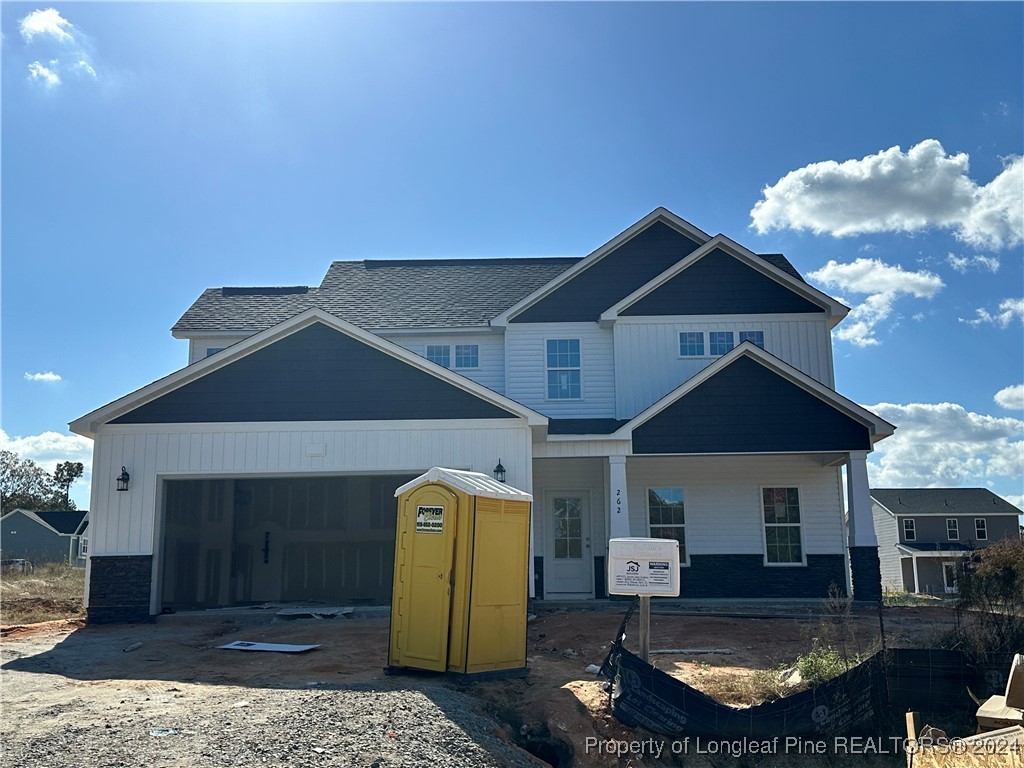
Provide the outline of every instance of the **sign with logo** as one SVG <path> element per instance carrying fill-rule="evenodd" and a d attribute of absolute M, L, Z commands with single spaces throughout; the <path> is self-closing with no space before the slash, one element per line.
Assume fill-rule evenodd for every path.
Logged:
<path fill-rule="evenodd" d="M 610 594 L 654 596 L 679 596 L 679 563 L 678 542 L 673 539 L 630 538 L 614 538 L 609 541 L 608 560 L 608 590 Z"/>
<path fill-rule="evenodd" d="M 442 506 L 417 506 L 416 528 L 415 529 L 417 533 L 443 533 L 444 523 L 444 514 L 445 508 Z"/>

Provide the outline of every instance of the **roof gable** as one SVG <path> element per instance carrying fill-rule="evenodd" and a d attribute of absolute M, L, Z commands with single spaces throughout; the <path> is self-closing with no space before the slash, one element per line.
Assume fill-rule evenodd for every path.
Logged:
<path fill-rule="evenodd" d="M 72 422 L 71 430 L 91 437 L 99 424 L 116 424 L 254 421 L 328 421 L 478 418 L 525 418 L 530 425 L 547 424 L 545 416 L 368 332 L 314 309 L 240 342 L 213 357 L 206 358 Z"/>

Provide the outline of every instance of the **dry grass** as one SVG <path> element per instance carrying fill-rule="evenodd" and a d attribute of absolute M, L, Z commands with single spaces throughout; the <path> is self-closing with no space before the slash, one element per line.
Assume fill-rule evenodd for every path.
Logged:
<path fill-rule="evenodd" d="M 61 619 L 83 617 L 84 569 L 75 569 L 63 564 L 47 564 L 38 567 L 31 573 L 5 572 L 0 579 L 0 625 L 26 624 Z"/>
<path fill-rule="evenodd" d="M 755 705 L 775 700 L 793 693 L 793 689 L 784 682 L 781 674 L 774 670 L 741 670 L 733 668 L 722 669 L 701 665 L 691 682 L 693 686 L 721 703 L 736 706 L 744 706 Z"/>

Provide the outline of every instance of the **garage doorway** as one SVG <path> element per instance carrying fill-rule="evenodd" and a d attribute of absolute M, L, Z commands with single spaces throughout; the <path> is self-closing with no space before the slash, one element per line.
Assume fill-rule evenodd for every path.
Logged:
<path fill-rule="evenodd" d="M 396 516 L 395 488 L 416 477 L 412 474 L 392 475 L 186 480 L 166 480 L 164 498 L 164 533 L 161 602 L 165 608 L 221 607 L 281 601 L 344 604 L 385 604 L 391 600 Z"/>

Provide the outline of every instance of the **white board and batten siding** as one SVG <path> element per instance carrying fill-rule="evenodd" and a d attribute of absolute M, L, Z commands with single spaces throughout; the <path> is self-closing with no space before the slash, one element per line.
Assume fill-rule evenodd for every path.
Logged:
<path fill-rule="evenodd" d="M 702 357 L 681 357 L 679 353 L 679 332 L 704 332 L 706 352 L 710 331 L 732 331 L 738 346 L 740 331 L 763 331 L 766 351 L 830 387 L 834 387 L 834 379 L 830 335 L 825 319 L 790 316 L 733 316 L 689 318 L 618 318 L 614 328 L 614 356 L 616 367 L 617 418 L 632 418 L 717 359 L 709 355 Z"/>
<path fill-rule="evenodd" d="M 626 462 L 631 536 L 648 536 L 647 489 L 652 488 L 683 488 L 687 548 L 689 555 L 738 554 L 764 554 L 763 530 L 762 487 L 797 487 L 799 491 L 801 526 L 804 551 L 808 554 L 841 554 L 845 552 L 843 510 L 840 469 L 833 467 L 823 467 L 814 455 L 687 457 L 630 457 Z"/>
<path fill-rule="evenodd" d="M 500 457 L 510 484 L 528 491 L 532 485 L 531 431 L 520 419 L 482 419 L 457 422 L 411 422 L 219 423 L 159 425 L 107 425 L 100 428 L 95 438 L 90 523 L 90 552 L 93 556 L 154 554 L 162 480 L 213 477 L 253 477 L 295 475 L 382 473 L 421 473 L 434 465 L 490 473 Z M 116 492 L 115 479 L 124 465 L 132 476 L 128 492 Z"/>
<path fill-rule="evenodd" d="M 439 333 L 435 336 L 421 332 L 413 334 L 396 331 L 377 331 L 378 335 L 422 357 L 426 357 L 426 349 L 428 345 L 445 345 L 450 347 L 451 370 L 497 392 L 505 394 L 505 355 L 503 338 L 500 333 L 468 334 Z M 455 345 L 478 345 L 479 364 L 478 368 L 455 368 Z"/>
<path fill-rule="evenodd" d="M 545 415 L 556 418 L 612 418 L 615 414 L 615 380 L 612 330 L 587 322 L 569 323 L 510 323 L 505 332 L 506 382 L 505 395 Z M 547 339 L 579 339 L 581 356 L 581 398 L 572 400 L 547 399 L 546 343 Z"/>

